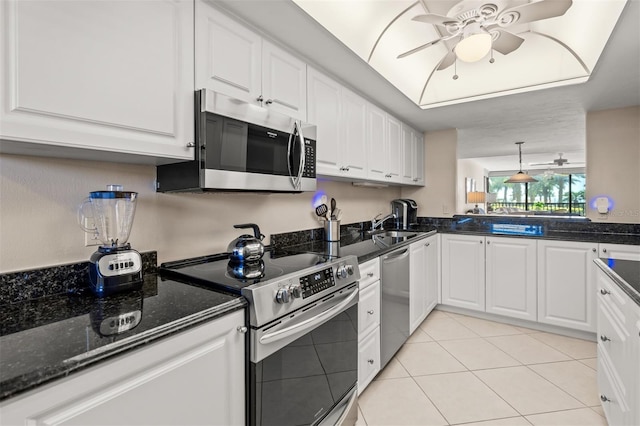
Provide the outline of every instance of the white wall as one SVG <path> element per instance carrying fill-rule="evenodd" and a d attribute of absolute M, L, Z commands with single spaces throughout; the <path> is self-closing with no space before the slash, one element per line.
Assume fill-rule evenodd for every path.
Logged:
<path fill-rule="evenodd" d="M 476 191 L 482 192 L 486 192 L 484 177 L 488 175 L 488 171 L 477 161 L 469 159 L 461 159 L 457 161 L 457 175 L 456 198 L 456 212 L 460 214 L 466 213 L 466 211 L 475 207 L 475 203 L 471 204 L 466 202 L 466 197 L 465 178 L 473 178 L 476 182 Z M 486 203 L 484 204 L 479 204 L 478 207 L 484 209 L 486 212 Z"/>
<path fill-rule="evenodd" d="M 587 215 L 591 220 L 598 221 L 622 223 L 640 223 L 640 106 L 626 108 L 592 112 L 587 113 L 586 168 L 587 181 L 586 192 L 586 198 L 588 202 L 597 196 L 606 196 L 614 200 L 614 206 L 608 214 L 600 214 L 592 208 L 587 207 Z"/>
<path fill-rule="evenodd" d="M 249 222 L 257 223 L 265 235 L 273 234 L 320 227 L 312 211 L 312 193 L 292 194 L 220 193 L 188 194 L 170 194 L 156 193 L 154 189 L 155 166 L 147 166 L 9 155 L 0 155 L 0 273 L 9 272 L 87 260 L 96 247 L 84 247 L 84 232 L 78 227 L 76 218 L 77 206 L 92 191 L 105 189 L 106 184 L 115 183 L 124 185 L 124 189 L 139 192 L 139 200 L 130 240 L 133 247 L 140 251 L 157 250 L 159 262 L 225 251 L 228 243 L 246 230 L 233 229 L 233 224 Z M 390 201 L 401 196 L 399 187 L 381 189 L 354 187 L 348 183 L 319 181 L 317 186 L 331 197 L 335 197 L 343 213 L 342 223 L 370 220 L 380 212 L 390 212 Z"/>

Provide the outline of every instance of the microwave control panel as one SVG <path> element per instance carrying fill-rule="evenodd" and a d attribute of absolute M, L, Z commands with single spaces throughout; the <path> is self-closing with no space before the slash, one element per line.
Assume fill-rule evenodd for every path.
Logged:
<path fill-rule="evenodd" d="M 305 139 L 305 164 L 302 177 L 316 178 L 316 141 L 308 139 Z"/>

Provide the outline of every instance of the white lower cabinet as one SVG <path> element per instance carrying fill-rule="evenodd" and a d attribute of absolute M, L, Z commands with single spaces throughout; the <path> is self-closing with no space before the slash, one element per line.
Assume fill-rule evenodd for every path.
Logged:
<path fill-rule="evenodd" d="M 438 272 L 439 258 L 438 235 L 431 236 L 410 245 L 410 334 L 412 334 L 438 303 Z"/>
<path fill-rule="evenodd" d="M 536 263 L 536 240 L 516 238 L 494 237 L 486 237 L 486 312 L 533 321 L 537 318 Z"/>
<path fill-rule="evenodd" d="M 189 0 L 127 1 L 29 1 L 8 0 L 0 2 L 0 56 L 2 104 L 0 108 L 0 152 L 115 161 L 155 162 L 164 159 L 193 160 L 193 149 L 186 146 L 194 141 L 193 108 L 194 74 L 194 3 Z"/>
<path fill-rule="evenodd" d="M 441 239 L 442 273 L 442 304 L 480 311 L 485 311 L 485 236 L 479 236 L 448 234 L 443 234 Z"/>
<path fill-rule="evenodd" d="M 607 259 L 616 259 L 631 260 L 640 261 L 640 245 L 627 245 L 619 244 L 599 243 L 599 257 Z"/>
<path fill-rule="evenodd" d="M 595 273 L 593 261 L 598 255 L 598 244 L 581 242 L 542 240 L 538 242 L 537 290 L 538 294 L 538 322 L 590 332 L 596 332 L 596 316 Z"/>
<path fill-rule="evenodd" d="M 596 272 L 597 276 L 598 299 L 597 326 L 598 349 L 597 354 L 598 389 L 608 423 L 613 426 L 622 425 L 637 425 L 640 419 L 640 307 L 634 302 L 602 271 L 598 268 Z"/>
<path fill-rule="evenodd" d="M 51 425 L 245 425 L 245 335 L 238 330 L 244 326 L 244 311 L 240 310 L 129 353 L 124 354 L 89 369 L 2 402 L 0 408 L 3 425 L 22 425 L 26 424 Z"/>
<path fill-rule="evenodd" d="M 361 278 L 359 285 L 360 294 L 358 306 L 358 394 L 362 393 L 380 370 L 380 266 L 379 257 L 359 265 Z"/>

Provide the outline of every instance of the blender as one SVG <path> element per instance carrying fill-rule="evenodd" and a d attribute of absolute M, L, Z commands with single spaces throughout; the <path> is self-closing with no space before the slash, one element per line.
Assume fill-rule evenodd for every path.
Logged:
<path fill-rule="evenodd" d="M 122 291 L 138 289 L 142 287 L 143 278 L 142 273 L 142 260 L 140 254 L 127 243 L 129 236 L 135 212 L 137 196 L 136 192 L 124 191 L 122 185 L 107 185 L 107 191 L 92 191 L 89 197 L 83 201 L 78 210 L 78 221 L 82 229 L 86 232 L 94 234 L 102 243 L 91 256 L 89 272 L 91 288 L 97 296 L 104 296 Z M 95 228 L 87 228 L 85 225 L 87 217 L 95 222 Z"/>

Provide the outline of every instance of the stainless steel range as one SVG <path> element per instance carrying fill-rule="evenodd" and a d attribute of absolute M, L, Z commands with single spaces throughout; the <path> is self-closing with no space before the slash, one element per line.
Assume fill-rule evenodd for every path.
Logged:
<path fill-rule="evenodd" d="M 213 256 L 163 264 L 160 270 L 182 281 L 229 292 L 240 293 L 249 301 L 249 338 L 248 425 L 317 425 L 354 424 L 357 416 L 357 312 L 359 271 L 357 258 L 353 256 L 338 258 L 306 253 L 280 256 L 268 250 L 260 261 L 249 263 L 233 263 L 227 257 Z"/>

